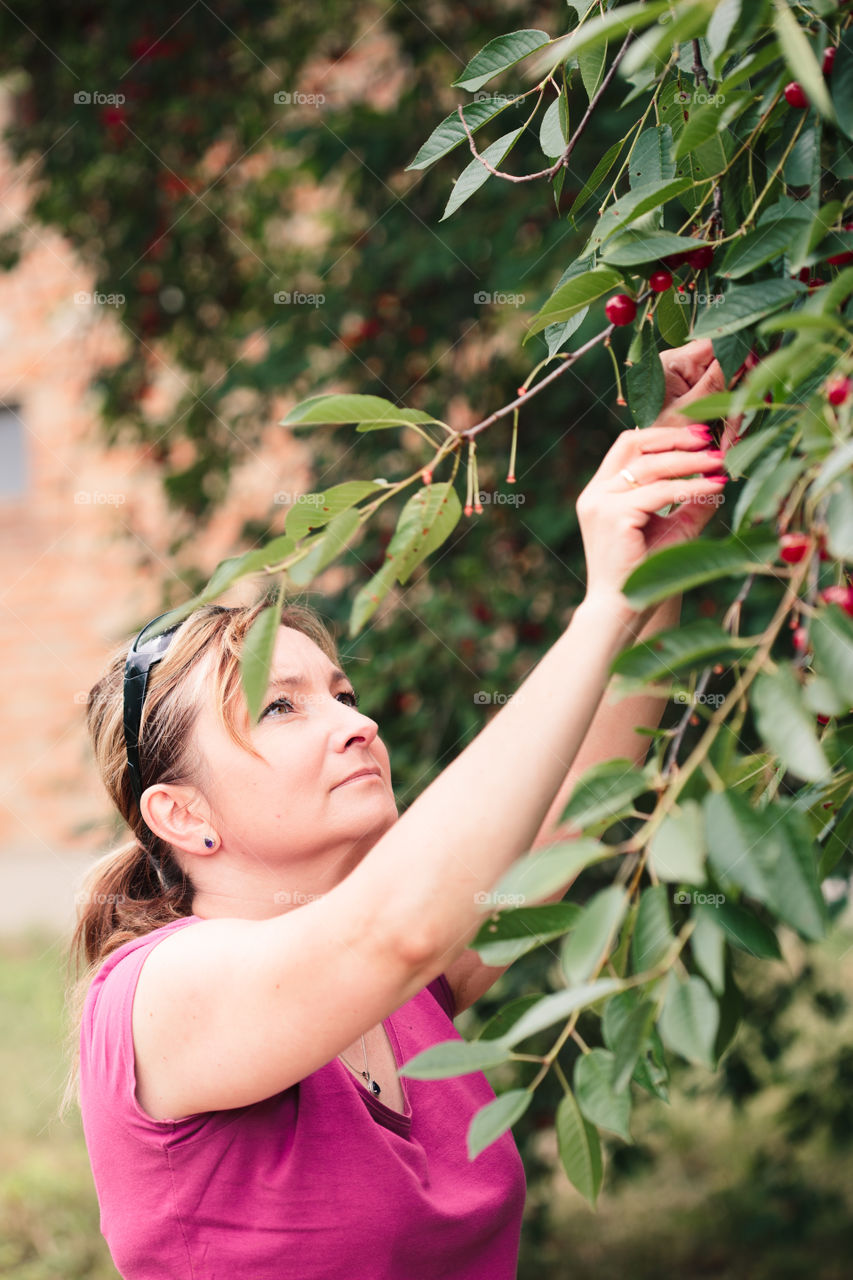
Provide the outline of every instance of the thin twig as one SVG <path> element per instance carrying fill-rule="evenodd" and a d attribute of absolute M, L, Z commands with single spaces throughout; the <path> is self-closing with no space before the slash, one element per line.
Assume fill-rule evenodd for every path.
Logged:
<path fill-rule="evenodd" d="M 472 133 L 465 119 L 462 106 L 457 105 L 457 111 L 468 139 L 472 155 L 494 176 L 516 183 L 531 181 L 546 177 L 550 179 L 554 177 L 561 167 L 567 167 L 569 159 L 590 118 L 600 99 L 612 80 L 624 55 L 635 36 L 633 32 L 629 32 L 602 81 L 589 103 L 586 111 L 573 135 L 562 154 L 553 165 L 546 169 L 528 175 L 514 175 L 499 170 L 491 165 L 477 150 Z"/>

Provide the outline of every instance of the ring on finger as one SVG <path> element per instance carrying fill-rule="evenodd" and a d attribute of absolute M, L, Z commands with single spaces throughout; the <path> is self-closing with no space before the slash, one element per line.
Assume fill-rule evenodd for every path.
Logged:
<path fill-rule="evenodd" d="M 619 475 L 625 478 L 632 487 L 639 486 L 640 483 L 628 468 L 623 468 L 619 471 Z"/>

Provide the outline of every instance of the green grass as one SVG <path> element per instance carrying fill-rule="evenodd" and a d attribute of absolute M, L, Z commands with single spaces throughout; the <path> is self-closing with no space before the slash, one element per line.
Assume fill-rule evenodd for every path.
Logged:
<path fill-rule="evenodd" d="M 18 1280 L 115 1280 L 117 1273 L 99 1229 L 99 1210 L 77 1107 L 61 1122 L 56 1113 L 64 1082 L 65 1064 L 62 1056 L 63 944 L 50 936 L 34 935 L 0 941 L 0 1275 Z"/>

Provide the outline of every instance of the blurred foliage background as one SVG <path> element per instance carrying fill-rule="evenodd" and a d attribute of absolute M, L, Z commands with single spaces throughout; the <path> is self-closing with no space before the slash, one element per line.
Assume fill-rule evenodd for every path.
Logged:
<path fill-rule="evenodd" d="M 59 228 L 97 275 L 97 291 L 125 294 L 126 357 L 98 379 L 104 441 L 145 441 L 157 462 L 172 514 L 172 552 L 192 569 L 193 540 L 228 494 L 231 471 L 258 443 L 274 398 L 351 387 L 468 424 L 506 403 L 546 348 L 540 338 L 522 351 L 523 315 L 538 308 L 554 286 L 554 261 L 571 260 L 580 244 L 561 214 L 628 119 L 618 83 L 576 151 L 557 209 L 549 186 L 487 184 L 457 217 L 439 222 L 462 152 L 426 172 L 403 172 L 428 132 L 461 98 L 449 85 L 472 54 L 495 35 L 519 27 L 561 28 L 563 7 L 532 4 L 322 4 L 296 7 L 260 0 L 193 6 L 181 15 L 165 3 L 57 6 L 35 1 L 22 14 L 0 9 L 0 71 L 16 105 L 5 143 L 39 178 L 29 221 Z M 670 1105 L 645 1095 L 635 1103 L 635 1147 L 612 1139 L 602 1205 L 594 1216 L 555 1170 L 549 1077 L 515 1132 L 528 1171 L 529 1197 L 520 1275 L 755 1278 L 848 1275 L 851 1244 L 853 1022 L 849 1016 L 850 936 L 842 931 L 807 955 L 792 937 L 783 963 L 755 965 L 738 954 L 738 977 L 755 1031 L 739 1033 L 718 1077 L 680 1066 L 670 1084 Z M 583 593 L 583 555 L 573 503 L 616 433 L 631 422 L 616 400 L 611 359 L 600 347 L 525 409 L 521 417 L 515 486 L 507 484 L 509 423 L 493 428 L 479 450 L 480 488 L 492 498 L 395 597 L 393 608 L 342 650 L 368 711 L 383 727 L 402 811 L 481 728 L 496 698 L 509 695 L 565 625 Z M 38 936 L 6 941 L 0 952 L 0 1272 L 24 1280 L 112 1276 L 79 1123 L 61 1125 L 52 1117 L 61 1082 L 62 941 Z M 398 475 L 425 458 L 417 434 L 321 428 L 310 433 L 316 489 L 348 479 Z M 342 634 L 353 589 L 380 566 L 397 514 L 387 510 L 344 561 L 353 587 L 309 597 Z M 546 948 L 521 960 L 459 1026 L 469 1036 L 510 996 L 542 990 L 553 957 Z M 180 372 L 180 390 L 165 415 L 150 412 L 150 388 L 164 366 Z M 283 514 L 270 497 L 269 521 L 246 521 L 235 554 L 282 531 Z M 724 581 L 686 599 L 683 618 L 716 614 L 731 588 Z M 513 156 L 517 172 L 542 166 L 526 135 Z M 24 229 L 3 238 L 0 257 L 7 268 L 16 262 Z M 522 307 L 478 302 L 483 292 L 523 294 Z M 282 292 L 323 295 L 322 305 L 281 305 Z M 125 97 L 115 105 L 74 100 L 95 92 Z M 163 582 L 163 608 L 179 603 L 172 579 Z M 588 893 L 610 881 L 603 871 L 588 876 Z M 203 586 L 209 566 L 183 578 Z M 757 588 L 748 607 L 764 607 Z"/>

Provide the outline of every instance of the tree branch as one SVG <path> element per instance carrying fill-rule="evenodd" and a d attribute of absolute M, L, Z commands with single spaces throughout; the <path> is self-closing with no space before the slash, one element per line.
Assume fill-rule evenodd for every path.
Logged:
<path fill-rule="evenodd" d="M 531 181 L 544 177 L 553 178 L 561 167 L 567 167 L 569 158 L 573 151 L 601 97 L 611 82 L 625 53 L 635 37 L 634 32 L 629 32 L 596 92 L 590 100 L 586 111 L 573 135 L 562 154 L 552 166 L 532 174 L 522 175 L 514 175 L 501 171 L 494 167 L 478 152 L 471 132 L 464 117 L 462 106 L 458 105 L 457 110 L 468 140 L 472 155 L 494 176 L 516 183 Z"/>

